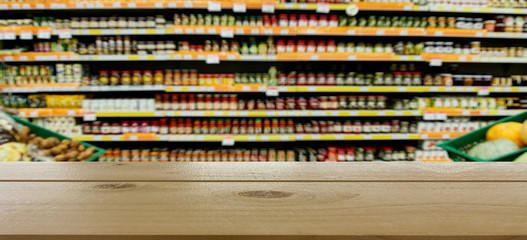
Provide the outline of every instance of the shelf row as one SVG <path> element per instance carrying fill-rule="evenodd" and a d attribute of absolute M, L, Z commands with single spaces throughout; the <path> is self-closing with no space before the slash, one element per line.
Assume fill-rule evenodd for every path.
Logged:
<path fill-rule="evenodd" d="M 223 85 L 193 86 L 166 86 L 162 85 L 120 86 L 81 86 L 77 83 L 53 83 L 51 84 L 36 84 L 14 85 L 0 85 L 1 91 L 5 93 L 27 93 L 50 92 L 118 92 L 141 91 L 178 92 L 184 93 L 187 92 L 256 92 L 266 93 L 268 90 L 286 93 L 325 92 L 347 92 L 352 93 L 365 92 L 374 93 L 372 92 L 385 93 L 478 93 L 478 95 L 489 95 L 485 93 L 527 93 L 527 87 L 520 86 L 514 87 L 502 87 L 450 86 L 410 86 L 406 87 L 402 86 L 269 86 L 261 84 L 249 84 Z"/>
<path fill-rule="evenodd" d="M 16 53 L 0 54 L 0 60 L 7 62 L 48 62 L 89 61 L 204 61 L 208 64 L 218 64 L 222 61 L 324 61 L 366 61 L 421 62 L 429 62 L 431 66 L 441 66 L 443 62 L 458 63 L 527 63 L 527 57 L 481 57 L 480 55 L 468 54 L 438 54 L 406 55 L 396 55 L 392 53 L 281 53 L 274 55 L 244 55 L 234 52 L 177 52 L 173 54 L 163 55 L 79 55 L 71 52 L 59 53 L 35 53 Z"/>
<path fill-rule="evenodd" d="M 449 116 L 509 116 L 518 114 L 526 111 L 517 109 L 509 110 L 478 110 L 428 108 L 423 110 L 328 110 L 265 110 L 253 110 L 225 111 L 221 110 L 209 111 L 196 110 L 170 111 L 132 112 L 88 112 L 78 109 L 19 109 L 19 117 L 44 117 L 67 116 L 91 118 L 92 122 L 98 117 L 383 117 L 406 116 L 413 116 L 417 117 L 422 116 L 431 120 L 440 120 Z"/>
<path fill-rule="evenodd" d="M 44 39 L 48 39 L 52 36 L 59 36 L 59 38 L 70 38 L 74 36 L 128 35 L 218 35 L 224 38 L 232 38 L 236 35 L 262 35 L 269 36 L 273 35 L 290 36 L 309 36 L 307 35 L 320 36 L 394 36 L 437 37 L 463 37 L 486 38 L 513 38 L 523 39 L 527 38 L 527 33 L 497 32 L 488 32 L 484 30 L 451 29 L 445 28 L 403 28 L 381 27 L 267 27 L 223 26 L 176 26 L 172 28 L 144 29 L 70 29 L 53 30 L 49 27 L 0 27 L 0 40 L 16 40 L 18 35 L 22 40 L 30 40 L 34 38 Z"/>
<path fill-rule="evenodd" d="M 82 141 L 147 141 L 170 142 L 222 142 L 222 145 L 231 146 L 236 142 L 284 142 L 307 141 L 350 141 L 373 140 L 432 140 L 451 139 L 467 133 L 432 133 L 410 134 L 358 134 L 354 135 L 344 134 L 282 134 L 260 135 L 172 135 L 140 134 L 109 135 L 77 136 L 72 138 Z"/>
<path fill-rule="evenodd" d="M 62 1 L 14 2 L 4 2 L 0 3 L 0 10 L 57 10 L 80 9 L 84 10 L 95 9 L 199 9 L 207 9 L 210 11 L 220 11 L 226 9 L 232 10 L 235 12 L 246 12 L 247 9 L 260 10 L 264 12 L 273 12 L 276 10 L 314 10 L 318 12 L 341 11 L 346 10 L 350 4 L 306 3 L 279 3 L 276 1 L 214 1 L 160 1 Z M 360 10 L 373 11 L 418 11 L 441 12 L 482 13 L 509 14 L 527 14 L 527 9 L 477 7 L 439 6 L 419 6 L 412 3 L 376 2 L 358 2 L 353 4 Z"/>

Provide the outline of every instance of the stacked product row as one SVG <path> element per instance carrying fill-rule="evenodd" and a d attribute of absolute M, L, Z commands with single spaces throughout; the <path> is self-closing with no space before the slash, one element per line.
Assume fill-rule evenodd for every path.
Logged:
<path fill-rule="evenodd" d="M 97 75 L 90 75 L 89 66 L 78 64 L 64 64 L 60 63 L 53 65 L 7 65 L 5 70 L 0 68 L 0 84 L 38 84 L 72 82 L 77 82 L 87 86 L 100 86 L 155 85 L 178 86 L 253 84 L 264 84 L 270 86 L 409 86 L 527 86 L 527 75 L 514 75 L 506 77 L 487 75 L 465 74 L 453 74 L 447 73 L 433 74 L 418 72 L 413 65 L 402 64 L 393 66 L 394 72 L 380 72 L 370 73 L 337 71 L 333 72 L 319 71 L 302 71 L 280 72 L 274 67 L 270 68 L 268 73 L 244 73 L 212 74 L 200 73 L 195 69 L 135 70 L 117 71 L 119 70 L 99 71 Z"/>
<path fill-rule="evenodd" d="M 305 149 L 301 148 L 296 148 L 293 150 L 284 150 L 271 148 L 249 149 L 176 149 L 170 150 L 166 148 L 142 149 L 108 149 L 105 155 L 100 158 L 100 161 L 111 162 L 165 162 L 188 161 L 246 162 L 290 162 L 294 161 L 299 162 L 340 162 L 363 161 L 373 161 L 377 160 L 388 161 L 415 161 L 415 147 L 408 146 L 396 149 L 382 146 L 383 147 L 330 147 L 317 149 L 309 148 Z"/>

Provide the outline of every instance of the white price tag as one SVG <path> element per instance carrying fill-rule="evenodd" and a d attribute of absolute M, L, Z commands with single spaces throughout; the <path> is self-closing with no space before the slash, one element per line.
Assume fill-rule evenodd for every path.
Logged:
<path fill-rule="evenodd" d="M 328 3 L 318 3 L 317 5 L 316 12 L 319 13 L 324 13 L 326 14 L 330 12 L 330 4 Z"/>
<path fill-rule="evenodd" d="M 289 35 L 289 30 L 287 29 L 282 29 L 280 32 L 281 35 Z"/>
<path fill-rule="evenodd" d="M 91 9 L 95 8 L 95 5 L 92 3 L 86 3 L 86 7 L 87 9 Z"/>
<path fill-rule="evenodd" d="M 383 30 L 378 30 L 376 33 L 377 36 L 384 36 L 385 35 L 385 31 Z"/>
<path fill-rule="evenodd" d="M 244 3 L 233 3 L 233 12 L 244 13 L 246 12 L 246 4 Z"/>
<path fill-rule="evenodd" d="M 430 62 L 430 66 L 442 66 L 442 59 L 431 59 Z"/>
<path fill-rule="evenodd" d="M 67 111 L 67 115 L 70 116 L 76 116 L 76 111 Z"/>
<path fill-rule="evenodd" d="M 105 8 L 104 5 L 105 4 L 100 3 L 96 3 L 96 8 Z"/>
<path fill-rule="evenodd" d="M 19 56 L 19 61 L 28 61 L 28 60 L 27 56 Z"/>
<path fill-rule="evenodd" d="M 97 117 L 96 119 L 96 115 L 95 112 L 85 112 L 83 118 L 84 121 L 96 121 Z"/>
<path fill-rule="evenodd" d="M 319 55 L 312 55 L 311 54 L 310 59 L 315 61 L 318 60 L 319 60 Z"/>
<path fill-rule="evenodd" d="M 45 5 L 43 4 L 36 4 L 36 9 L 45 9 Z"/>
<path fill-rule="evenodd" d="M 207 55 L 205 61 L 208 64 L 218 64 L 220 63 L 220 59 L 218 55 L 210 54 L 212 55 Z"/>
<path fill-rule="evenodd" d="M 275 11 L 275 5 L 272 3 L 263 3 L 262 6 L 262 12 L 265 13 L 274 13 Z"/>
<path fill-rule="evenodd" d="M 191 1 L 186 1 L 184 4 L 184 8 L 193 8 L 193 5 Z"/>
<path fill-rule="evenodd" d="M 121 8 L 121 3 L 120 2 L 116 2 L 112 4 L 112 7 L 115 8 Z"/>
<path fill-rule="evenodd" d="M 217 32 L 215 28 L 212 28 L 208 29 L 208 34 L 217 34 Z"/>
<path fill-rule="evenodd" d="M 235 142 L 235 140 L 233 136 L 225 136 L 222 138 L 222 142 L 221 145 L 224 146 L 234 146 Z"/>
<path fill-rule="evenodd" d="M 348 30 L 347 33 L 347 35 L 356 35 L 356 31 L 354 30 Z"/>
<path fill-rule="evenodd" d="M 446 112 L 437 112 L 435 115 L 436 120 L 447 120 L 447 116 Z"/>
<path fill-rule="evenodd" d="M 245 91 L 250 92 L 251 91 L 251 87 L 247 86 L 242 86 L 242 91 Z"/>
<path fill-rule="evenodd" d="M 34 112 L 30 112 L 30 117 L 38 117 L 39 115 L 37 111 L 32 111 Z"/>
<path fill-rule="evenodd" d="M 8 5 L 6 4 L 0 4 L 0 10 L 7 10 L 8 9 Z"/>
<path fill-rule="evenodd" d="M 134 135 L 130 136 L 129 135 L 129 140 L 132 141 L 137 141 L 138 140 L 138 136 Z"/>
<path fill-rule="evenodd" d="M 356 61 L 356 55 L 351 55 L 349 56 L 348 57 L 348 61 Z"/>
<path fill-rule="evenodd" d="M 168 4 L 168 8 L 177 8 L 177 4 L 174 2 L 169 2 Z"/>
<path fill-rule="evenodd" d="M 434 35 L 437 36 L 443 36 L 443 32 L 441 31 L 436 31 Z"/>
<path fill-rule="evenodd" d="M 221 2 L 209 1 L 208 4 L 208 11 L 211 12 L 221 12 L 222 8 L 221 6 Z"/>
<path fill-rule="evenodd" d="M 266 96 L 275 96 L 273 97 L 279 96 L 279 89 L 276 87 L 268 87 L 266 90 Z"/>
<path fill-rule="evenodd" d="M 33 32 L 31 31 L 21 31 L 20 34 L 20 39 L 25 40 L 32 40 L 33 38 Z"/>
<path fill-rule="evenodd" d="M 232 28 L 222 28 L 220 34 L 221 37 L 224 38 L 233 38 L 234 36 L 234 32 Z"/>
<path fill-rule="evenodd" d="M 136 8 L 137 6 L 135 5 L 137 4 L 132 2 L 127 4 L 128 8 Z"/>
<path fill-rule="evenodd" d="M 432 112 L 424 112 L 423 117 L 424 120 L 436 120 L 436 114 Z"/>
<path fill-rule="evenodd" d="M 272 35 L 273 34 L 273 30 L 271 29 L 264 29 L 264 34 L 267 35 Z"/>
<path fill-rule="evenodd" d="M 314 29 L 308 29 L 307 32 L 308 35 L 315 35 L 316 34 L 316 30 Z"/>
<path fill-rule="evenodd" d="M 177 34 L 183 34 L 183 29 L 179 28 L 175 28 L 177 29 L 174 29 L 174 33 Z"/>
<path fill-rule="evenodd" d="M 61 39 L 71 39 L 72 37 L 72 33 L 71 29 L 60 29 L 58 33 L 58 37 Z"/>
<path fill-rule="evenodd" d="M 8 32 L 4 32 L 4 39 L 7 40 L 16 40 L 16 32 L 10 31 L 6 31 Z"/>
<path fill-rule="evenodd" d="M 37 38 L 40 39 L 50 39 L 51 37 L 51 32 L 48 30 L 38 30 L 37 34 Z"/>
<path fill-rule="evenodd" d="M 161 2 L 156 2 L 155 4 L 155 8 L 164 8 L 164 4 Z"/>
<path fill-rule="evenodd" d="M 16 3 L 13 3 L 11 6 L 12 9 L 20 9 L 21 7 L 20 8 L 20 4 Z"/>
<path fill-rule="evenodd" d="M 487 96 L 491 93 L 490 92 L 488 87 L 482 87 L 478 88 L 477 96 L 478 95 L 479 96 Z"/>
<path fill-rule="evenodd" d="M 196 28 L 196 33 L 199 34 L 204 34 L 205 33 L 205 29 L 203 28 Z"/>
<path fill-rule="evenodd" d="M 82 3 L 76 3 L 75 6 L 77 9 L 83 9 L 84 8 L 84 4 Z"/>
<path fill-rule="evenodd" d="M 442 139 L 446 140 L 451 139 L 451 138 L 450 134 L 442 134 Z"/>
<path fill-rule="evenodd" d="M 406 30 L 401 30 L 399 33 L 400 36 L 407 36 L 408 35 L 408 31 Z"/>
<path fill-rule="evenodd" d="M 289 10 L 294 8 L 294 3 L 285 3 L 285 9 L 288 9 Z"/>

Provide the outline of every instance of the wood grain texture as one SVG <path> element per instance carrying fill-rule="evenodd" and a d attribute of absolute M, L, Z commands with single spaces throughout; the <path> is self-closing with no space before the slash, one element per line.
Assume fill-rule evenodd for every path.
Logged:
<path fill-rule="evenodd" d="M 399 162 L 315 163 L 263 163 L 259 162 L 241 163 L 226 163 L 222 162 L 200 163 L 180 163 L 0 163 L 0 181 L 244 181 L 308 181 L 312 182 L 327 181 L 338 182 L 361 181 L 518 181 L 527 181 L 527 163 L 515 163 L 513 168 L 511 163 L 433 163 Z"/>
<path fill-rule="evenodd" d="M 71 163 L 31 164 L 0 164 L 0 239 L 46 240 L 67 239 L 113 240 L 130 239 L 246 240 L 415 240 L 419 239 L 514 240 L 527 239 L 527 182 L 522 178 L 515 180 L 511 177 L 527 172 L 527 164 L 506 163 L 445 165 L 429 164 L 341 163 L 330 164 L 236 163 L 171 163 L 167 164 L 147 163 L 118 165 L 110 163 Z"/>

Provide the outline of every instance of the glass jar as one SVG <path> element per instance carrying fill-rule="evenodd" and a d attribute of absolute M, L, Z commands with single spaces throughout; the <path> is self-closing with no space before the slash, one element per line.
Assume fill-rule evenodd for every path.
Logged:
<path fill-rule="evenodd" d="M 111 71 L 110 81 L 110 85 L 115 86 L 115 85 L 119 85 L 120 81 L 120 78 L 119 71 Z"/>
<path fill-rule="evenodd" d="M 98 78 L 99 84 L 97 85 L 107 85 L 109 84 L 109 80 L 108 73 L 107 71 L 100 71 L 99 74 L 99 80 Z"/>

